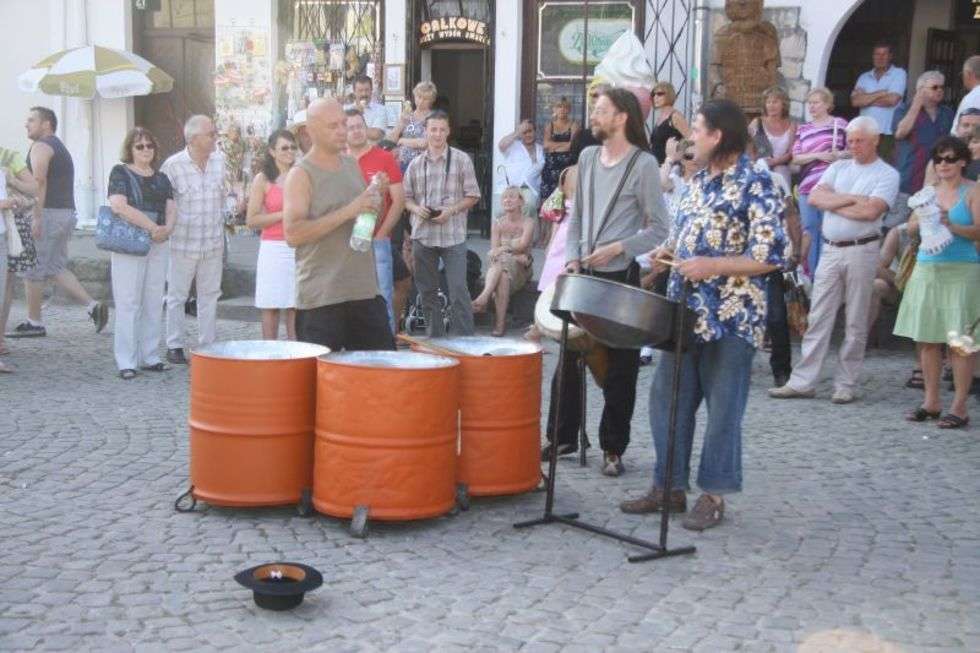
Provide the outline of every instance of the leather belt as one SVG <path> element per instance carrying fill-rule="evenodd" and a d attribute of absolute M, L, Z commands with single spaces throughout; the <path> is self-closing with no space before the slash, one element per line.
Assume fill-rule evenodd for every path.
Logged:
<path fill-rule="evenodd" d="M 836 247 L 841 248 L 862 245 L 879 240 L 881 236 L 876 234 L 854 240 L 836 241 L 832 241 L 826 238 L 822 238 L 823 243 Z"/>

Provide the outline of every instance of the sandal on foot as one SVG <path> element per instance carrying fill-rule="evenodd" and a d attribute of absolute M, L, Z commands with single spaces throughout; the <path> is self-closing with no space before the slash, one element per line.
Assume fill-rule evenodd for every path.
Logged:
<path fill-rule="evenodd" d="M 921 369 L 915 369 L 905 384 L 905 388 L 916 389 L 924 389 L 924 382 Z"/>
<path fill-rule="evenodd" d="M 905 414 L 905 420 L 912 422 L 924 422 L 924 421 L 937 419 L 941 416 L 941 411 L 930 411 L 921 406 Z"/>
<path fill-rule="evenodd" d="M 130 369 L 125 369 L 118 372 L 121 379 L 127 380 L 131 380 L 137 376 L 136 370 Z"/>
<path fill-rule="evenodd" d="M 145 371 L 160 372 L 166 371 L 172 368 L 164 362 L 158 362 L 154 364 L 141 366 L 140 369 Z"/>
<path fill-rule="evenodd" d="M 943 429 L 957 429 L 966 427 L 969 423 L 969 417 L 963 418 L 951 413 L 948 413 L 943 416 L 937 424 L 938 428 Z"/>

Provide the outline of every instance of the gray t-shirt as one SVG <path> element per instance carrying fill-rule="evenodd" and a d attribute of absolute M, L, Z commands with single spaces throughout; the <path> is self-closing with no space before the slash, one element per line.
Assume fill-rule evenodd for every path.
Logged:
<path fill-rule="evenodd" d="M 826 187 L 837 193 L 879 198 L 889 207 L 894 205 L 899 188 L 900 180 L 899 173 L 891 166 L 877 157 L 873 163 L 861 164 L 852 159 L 841 160 L 833 163 L 823 174 L 817 185 Z M 823 215 L 822 236 L 828 240 L 835 241 L 854 240 L 881 233 L 882 219 L 887 210 L 874 221 L 863 221 L 846 218 L 832 211 L 825 211 Z"/>
<path fill-rule="evenodd" d="M 599 161 L 600 145 L 583 149 L 579 159 L 578 184 L 575 195 L 574 209 L 569 217 L 566 248 L 566 261 L 579 260 L 589 254 L 589 242 L 594 241 L 593 248 L 622 240 L 624 252 L 597 270 L 606 272 L 625 270 L 637 255 L 652 250 L 666 239 L 671 223 L 660 185 L 659 166 L 655 156 L 642 150 L 600 234 L 595 238 L 610 201 L 636 148 L 634 147 L 615 165 L 607 167 Z M 590 215 L 590 195 L 594 177 L 594 215 Z"/>

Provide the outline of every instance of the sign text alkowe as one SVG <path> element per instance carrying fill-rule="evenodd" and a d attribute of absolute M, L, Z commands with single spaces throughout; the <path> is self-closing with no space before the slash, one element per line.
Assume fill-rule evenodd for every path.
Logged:
<path fill-rule="evenodd" d="M 423 45 L 443 41 L 469 41 L 489 46 L 490 40 L 490 34 L 485 22 L 463 17 L 443 17 L 420 23 L 420 31 L 419 44 Z"/>

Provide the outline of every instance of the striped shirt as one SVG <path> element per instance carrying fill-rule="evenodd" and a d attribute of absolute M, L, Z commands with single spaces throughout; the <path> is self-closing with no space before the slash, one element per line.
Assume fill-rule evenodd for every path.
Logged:
<path fill-rule="evenodd" d="M 209 156 L 204 172 L 191 158 L 188 150 L 184 149 L 168 158 L 161 167 L 161 171 L 170 179 L 177 210 L 177 217 L 170 241 L 171 251 L 177 252 L 186 257 L 201 258 L 221 252 L 223 248 L 224 202 L 227 191 L 225 179 L 225 159 L 222 153 L 215 151 Z"/>
<path fill-rule="evenodd" d="M 406 170 L 403 182 L 406 201 L 413 201 L 421 206 L 434 209 L 450 206 L 467 197 L 480 198 L 481 194 L 472 161 L 466 153 L 458 149 L 450 147 L 434 159 L 428 149 L 413 159 Z M 466 241 L 467 218 L 468 212 L 454 214 L 445 224 L 438 224 L 411 214 L 412 238 L 429 247 L 449 247 Z"/>
<path fill-rule="evenodd" d="M 793 147 L 793 156 L 833 151 L 832 145 L 836 131 L 836 150 L 842 150 L 846 149 L 846 133 L 847 121 L 842 118 L 833 117 L 831 122 L 821 125 L 816 125 L 812 122 L 803 124 L 798 127 L 796 140 Z M 825 170 L 829 167 L 829 163 L 822 161 L 814 161 L 803 166 L 799 190 L 800 194 L 809 194 L 817 184 Z"/>

